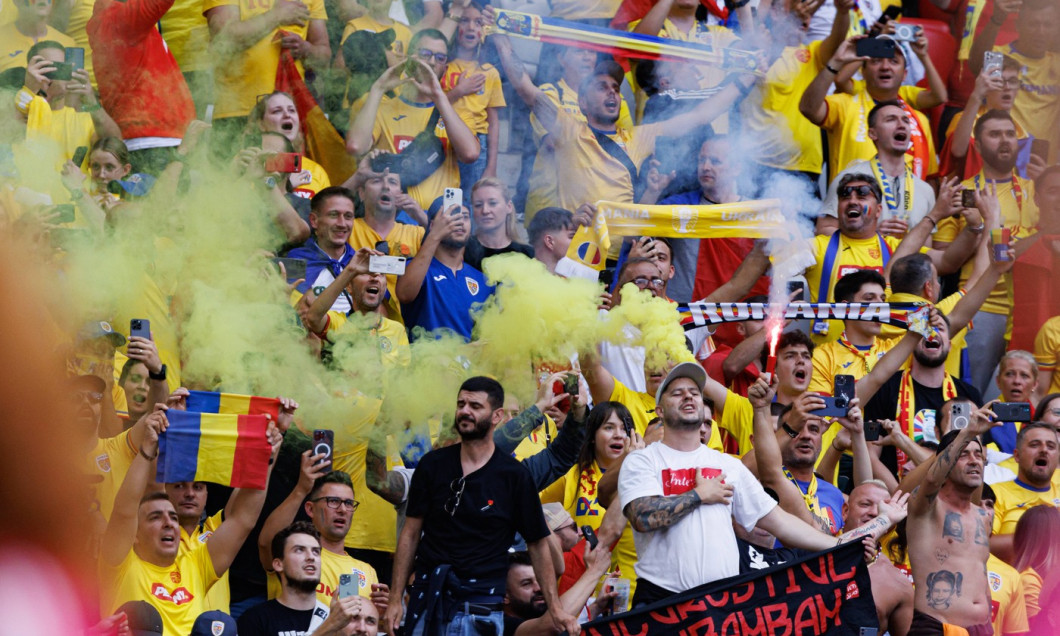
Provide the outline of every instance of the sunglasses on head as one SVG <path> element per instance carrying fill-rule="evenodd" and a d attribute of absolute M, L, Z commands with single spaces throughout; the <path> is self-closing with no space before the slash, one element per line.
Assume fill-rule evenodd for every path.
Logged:
<path fill-rule="evenodd" d="M 838 192 L 839 197 L 844 198 L 850 197 L 852 194 L 856 193 L 861 197 L 865 197 L 870 195 L 875 196 L 874 190 L 869 185 L 861 185 L 859 186 L 845 186 L 839 189 Z"/>

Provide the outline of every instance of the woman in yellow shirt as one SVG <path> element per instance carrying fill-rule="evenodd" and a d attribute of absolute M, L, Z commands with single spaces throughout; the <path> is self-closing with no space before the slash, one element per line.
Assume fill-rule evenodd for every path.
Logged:
<path fill-rule="evenodd" d="M 578 527 L 589 526 L 595 530 L 599 529 L 606 509 L 598 502 L 598 483 L 604 472 L 617 464 L 628 451 L 634 426 L 633 418 L 626 406 L 619 402 L 607 401 L 596 405 L 587 416 L 587 434 L 577 463 L 568 473 L 546 488 L 541 494 L 541 503 L 560 502 L 572 517 Z M 620 576 L 631 581 L 631 596 L 635 588 L 635 574 L 633 566 L 636 561 L 636 554 L 631 529 L 627 523 L 612 555 L 612 567 L 618 571 Z"/>
<path fill-rule="evenodd" d="M 1051 609 L 1054 614 L 1060 583 L 1060 510 L 1051 506 L 1043 505 L 1030 508 L 1019 518 L 1014 535 L 1015 560 L 1013 565 L 1020 573 L 1020 578 L 1023 588 L 1027 614 L 1032 634 L 1057 633 L 1048 629 L 1055 617 L 1050 617 Z"/>
<path fill-rule="evenodd" d="M 300 118 L 292 97 L 285 92 L 277 91 L 260 99 L 251 111 L 248 121 L 248 131 L 254 133 L 277 133 L 290 141 L 296 152 L 301 155 L 301 172 L 289 174 L 291 193 L 304 198 L 310 198 L 318 192 L 331 185 L 330 178 L 322 166 L 305 156 L 305 141 L 301 133 Z"/>

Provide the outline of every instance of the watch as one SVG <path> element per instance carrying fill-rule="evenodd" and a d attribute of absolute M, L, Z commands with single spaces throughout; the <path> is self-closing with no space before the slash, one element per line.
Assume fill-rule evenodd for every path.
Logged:
<path fill-rule="evenodd" d="M 270 175 L 265 177 L 263 181 L 264 185 L 269 189 L 275 189 L 277 186 L 277 182 L 276 178 Z"/>
<path fill-rule="evenodd" d="M 149 378 L 152 380 L 158 380 L 163 381 L 167 379 L 167 365 L 163 364 L 160 371 L 157 374 L 153 372 L 149 371 Z"/>

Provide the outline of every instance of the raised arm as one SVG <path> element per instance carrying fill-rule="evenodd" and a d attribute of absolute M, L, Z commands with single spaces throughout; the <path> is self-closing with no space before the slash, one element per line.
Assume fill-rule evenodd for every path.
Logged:
<path fill-rule="evenodd" d="M 550 407 L 571 396 L 564 393 L 554 394 L 554 383 L 565 378 L 566 372 L 560 372 L 551 375 L 539 384 L 535 403 L 495 429 L 493 439 L 500 453 L 509 454 L 514 452 L 516 447 L 534 430 L 545 422 L 544 412 Z"/>
<path fill-rule="evenodd" d="M 347 132 L 346 139 L 346 149 L 348 153 L 358 157 L 365 155 L 372 149 L 374 142 L 373 132 L 380 104 L 385 94 L 411 82 L 411 78 L 405 78 L 401 76 L 405 64 L 401 64 L 390 67 L 379 76 L 368 91 L 366 98 Z"/>
<path fill-rule="evenodd" d="M 671 137 L 679 137 L 696 128 L 709 124 L 718 117 L 728 112 L 737 101 L 743 99 L 753 87 L 756 81 L 755 76 L 747 74 L 736 75 L 732 81 L 718 92 L 696 105 L 694 109 L 683 114 L 658 122 L 660 136 Z"/>
<path fill-rule="evenodd" d="M 258 543 L 259 559 L 266 572 L 271 572 L 273 557 L 271 550 L 272 539 L 278 532 L 292 523 L 307 496 L 318 478 L 327 473 L 326 469 L 331 463 L 324 454 L 313 455 L 311 449 L 302 453 L 299 478 L 293 490 L 267 518 L 259 534 Z"/>
<path fill-rule="evenodd" d="M 799 107 L 800 112 L 814 124 L 820 126 L 826 118 L 828 109 L 825 99 L 836 77 L 836 73 L 849 63 L 864 61 L 866 58 L 857 56 L 855 42 L 862 36 L 857 36 L 842 42 L 825 64 L 800 98 Z"/>
<path fill-rule="evenodd" d="M 765 250 L 766 240 L 758 240 L 749 254 L 742 261 L 730 279 L 716 289 L 703 300 L 707 302 L 735 302 L 745 297 L 754 285 L 768 270 L 770 266 L 770 260 Z"/>
<path fill-rule="evenodd" d="M 889 279 L 891 266 L 899 259 L 919 252 L 922 247 L 930 240 L 932 232 L 942 220 L 950 216 L 955 210 L 951 207 L 955 197 L 959 196 L 958 191 L 959 179 L 955 177 L 948 177 L 941 180 L 939 192 L 934 206 L 919 222 L 910 228 L 895 249 L 884 272 L 885 278 Z"/>
<path fill-rule="evenodd" d="M 421 93 L 430 95 L 444 125 L 450 148 L 457 159 L 463 163 L 472 163 L 478 158 L 481 148 L 477 137 L 468 127 L 457 113 L 447 97 L 439 82 L 439 78 L 427 64 L 418 58 L 414 58 L 413 83 Z"/>
<path fill-rule="evenodd" d="M 914 53 L 923 65 L 928 85 L 928 90 L 921 92 L 917 97 L 915 107 L 919 110 L 926 110 L 947 102 L 948 96 L 945 79 L 941 77 L 934 65 L 928 50 L 928 40 L 924 29 L 919 29 L 916 40 L 910 45 Z"/>
<path fill-rule="evenodd" d="M 992 4 L 993 8 L 991 19 L 978 23 L 983 25 L 978 35 L 974 37 L 968 60 L 969 68 L 973 73 L 978 74 L 983 66 L 984 53 L 993 49 L 1000 30 L 1010 13 L 1017 13 L 1022 4 L 1022 0 L 996 0 Z"/>
<path fill-rule="evenodd" d="M 590 394 L 594 404 L 610 400 L 615 388 L 615 379 L 602 363 L 598 350 L 594 351 L 584 351 L 579 354 L 579 360 L 583 375 L 588 385 Z"/>
<path fill-rule="evenodd" d="M 557 132 L 558 112 L 557 105 L 542 91 L 533 83 L 523 64 L 514 53 L 510 40 L 506 35 L 495 34 L 490 36 L 494 43 L 506 76 L 516 92 L 530 108 L 541 124 L 550 133 Z M 491 22 L 494 18 L 491 8 L 487 7 L 483 15 Z"/>
<path fill-rule="evenodd" d="M 647 14 L 642 18 L 638 24 L 633 30 L 634 33 L 652 36 L 658 36 L 662 30 L 666 19 L 672 7 L 674 0 L 658 0 Z M 741 27 L 745 26 L 741 20 Z"/>
<path fill-rule="evenodd" d="M 825 550 L 839 544 L 862 539 L 865 535 L 879 539 L 897 523 L 906 517 L 908 495 L 897 492 L 879 504 L 879 514 L 875 519 L 856 529 L 842 534 L 837 538 L 813 528 L 777 506 L 758 522 L 758 526 L 777 537 L 786 546 L 815 551 Z"/>
<path fill-rule="evenodd" d="M 856 396 L 862 404 L 867 404 L 883 384 L 900 369 L 905 362 L 913 353 L 922 336 L 914 331 L 907 331 L 900 341 L 885 354 L 867 375 L 856 382 L 855 389 Z M 931 325 L 938 329 L 946 329 L 946 324 L 937 309 L 932 308 L 930 321 Z"/>
<path fill-rule="evenodd" d="M 239 6 L 234 4 L 211 8 L 204 13 L 210 32 L 212 48 L 221 56 L 228 57 L 237 55 L 247 50 L 276 29 L 285 26 L 299 26 L 307 24 L 311 18 L 308 7 L 301 2 L 289 0 L 277 0 L 268 11 L 245 20 L 241 19 Z"/>
<path fill-rule="evenodd" d="M 975 121 L 978 116 L 979 109 L 986 99 L 987 93 L 992 90 L 1003 91 L 1004 81 L 1000 74 L 993 76 L 987 75 L 981 70 L 976 78 L 974 88 L 968 99 L 957 124 L 950 136 L 950 153 L 954 158 L 963 159 L 967 154 Z"/>
<path fill-rule="evenodd" d="M 929 510 L 955 464 L 968 444 L 981 434 L 1002 423 L 994 421 L 994 417 L 989 404 L 974 412 L 969 425 L 960 431 L 953 442 L 937 454 L 934 460 L 926 470 L 923 481 L 913 489 L 909 502 L 911 514 L 924 514 Z"/>
<path fill-rule="evenodd" d="M 835 5 L 836 13 L 832 26 L 828 35 L 821 43 L 818 53 L 821 59 L 827 60 L 832 57 L 838 48 L 846 38 L 849 31 L 850 23 L 850 12 L 854 6 L 854 0 L 835 0 L 834 5 Z"/>
<path fill-rule="evenodd" d="M 553 443 L 540 452 L 525 459 L 522 464 L 531 472 L 536 488 L 542 490 L 568 472 L 576 462 L 585 438 L 585 425 L 587 417 L 587 410 L 582 401 L 580 414 L 577 406 L 573 406 Z"/>
<path fill-rule="evenodd" d="M 327 313 L 344 290 L 356 275 L 368 273 L 368 264 L 370 256 L 382 254 L 369 248 L 361 248 L 335 278 L 314 300 L 303 319 L 306 327 L 313 333 L 320 334 L 327 325 Z"/>
<path fill-rule="evenodd" d="M 144 416 L 146 428 L 140 451 L 133 460 L 116 495 L 112 512 L 102 539 L 100 557 L 103 563 L 110 566 L 115 566 L 122 562 L 133 547 L 137 531 L 139 505 L 145 489 L 153 481 L 152 473 L 158 453 L 158 436 L 165 431 L 168 425 L 163 406 L 157 405 L 156 410 Z"/>
<path fill-rule="evenodd" d="M 408 261 L 405 273 L 399 277 L 396 286 L 396 293 L 398 300 L 402 303 L 411 303 L 419 295 L 428 270 L 439 245 L 461 225 L 466 222 L 467 215 L 466 208 L 457 209 L 455 205 L 448 209 L 442 210 L 435 216 L 418 252 L 412 260 Z"/>

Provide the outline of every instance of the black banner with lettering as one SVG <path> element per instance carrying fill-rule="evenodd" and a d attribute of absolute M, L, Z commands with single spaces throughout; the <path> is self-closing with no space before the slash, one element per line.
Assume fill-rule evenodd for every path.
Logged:
<path fill-rule="evenodd" d="M 878 622 L 862 542 L 855 541 L 772 568 L 706 584 L 652 605 L 593 621 L 583 626 L 583 634 L 590 636 L 650 636 L 669 635 L 692 636 L 866 636 L 877 634 Z"/>

